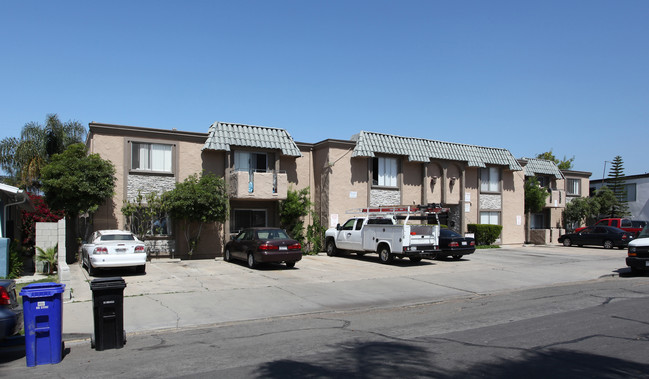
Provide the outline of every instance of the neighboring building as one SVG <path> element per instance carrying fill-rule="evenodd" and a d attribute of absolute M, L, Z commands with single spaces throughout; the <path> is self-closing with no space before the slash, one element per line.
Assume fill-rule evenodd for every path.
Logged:
<path fill-rule="evenodd" d="M 21 218 L 21 209 L 33 211 L 34 209 L 27 192 L 16 187 L 0 183 L 0 274 L 0 278 L 8 277 L 9 272 L 10 254 L 10 244 L 13 239 L 20 238 Z"/>
<path fill-rule="evenodd" d="M 347 210 L 379 205 L 412 205 L 440 203 L 452 210 L 443 222 L 460 233 L 467 232 L 467 224 L 475 223 L 503 225 L 500 244 L 517 244 L 525 242 L 524 217 L 524 174 L 521 166 L 507 149 L 467 145 L 361 131 L 349 140 L 326 140 L 316 143 L 296 143 L 284 129 L 215 122 L 206 134 L 97 123 L 89 124 L 88 150 L 114 163 L 117 177 L 115 196 L 98 210 L 94 217 L 94 229 L 125 228 L 126 220 L 121 211 L 124 202 L 135 200 L 139 193 L 168 191 L 192 174 L 210 172 L 225 179 L 230 199 L 230 218 L 223 226 L 212 226 L 203 231 L 199 247 L 193 257 L 200 258 L 221 256 L 223 243 L 234 233 L 247 226 L 275 226 L 279 224 L 279 205 L 290 189 L 310 188 L 310 196 L 322 226 L 332 226 L 345 221 Z M 167 228 L 154 227 L 146 242 L 159 254 L 182 257 L 187 248 L 178 226 L 165 217 L 157 220 Z M 308 216 L 304 223 L 309 224 L 313 221 Z"/>
<path fill-rule="evenodd" d="M 649 221 L 649 173 L 627 176 L 622 178 L 625 182 L 625 187 L 627 195 L 627 202 L 629 210 L 631 214 L 630 218 L 633 220 L 638 220 Z M 590 194 L 594 193 L 597 189 L 601 188 L 609 179 L 590 180 Z"/>

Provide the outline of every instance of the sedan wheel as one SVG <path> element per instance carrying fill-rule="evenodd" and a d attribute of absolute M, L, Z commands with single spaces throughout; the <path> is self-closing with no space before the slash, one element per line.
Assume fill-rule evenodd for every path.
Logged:
<path fill-rule="evenodd" d="M 92 264 L 88 258 L 87 267 L 87 269 L 89 276 L 95 276 L 97 273 L 97 269 L 95 269 L 92 265 Z"/>
<path fill-rule="evenodd" d="M 294 268 L 296 263 L 297 262 L 285 262 L 287 268 Z"/>
<path fill-rule="evenodd" d="M 563 246 L 569 247 L 572 244 L 570 238 L 565 238 L 563 242 Z"/>
<path fill-rule="evenodd" d="M 460 260 L 462 257 L 462 255 L 457 254 L 453 254 L 455 255 L 452 255 L 453 260 Z"/>
<path fill-rule="evenodd" d="M 413 256 L 409 257 L 409 260 L 414 263 L 418 263 L 421 262 L 422 258 L 420 257 L 411 257 Z"/>
<path fill-rule="evenodd" d="M 229 262 L 230 262 L 232 258 L 231 259 L 231 254 L 229 250 L 230 249 L 226 249 L 224 253 L 224 261 Z"/>
<path fill-rule="evenodd" d="M 247 264 L 249 268 L 253 268 L 256 266 L 256 262 L 253 253 L 248 253 L 247 258 Z"/>
<path fill-rule="evenodd" d="M 612 249 L 613 247 L 613 242 L 611 240 L 608 240 L 604 241 L 603 245 L 605 249 Z"/>

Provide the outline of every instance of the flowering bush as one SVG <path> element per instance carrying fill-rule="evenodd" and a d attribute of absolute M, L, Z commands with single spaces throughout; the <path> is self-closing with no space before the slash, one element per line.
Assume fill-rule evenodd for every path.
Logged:
<path fill-rule="evenodd" d="M 45 197 L 29 193 L 30 200 L 36 209 L 32 212 L 22 210 L 22 224 L 23 240 L 22 242 L 24 247 L 33 247 L 35 243 L 35 226 L 36 222 L 56 222 L 64 217 L 64 212 L 60 210 L 51 210 L 45 202 L 44 198 Z"/>

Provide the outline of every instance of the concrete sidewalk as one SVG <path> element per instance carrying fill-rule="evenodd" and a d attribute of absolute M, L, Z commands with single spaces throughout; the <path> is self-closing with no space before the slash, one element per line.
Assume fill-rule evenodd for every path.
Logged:
<path fill-rule="evenodd" d="M 147 264 L 147 274 L 140 275 L 131 270 L 104 271 L 98 277 L 120 276 L 128 283 L 124 291 L 124 325 L 127 333 L 139 333 L 159 329 L 171 329 L 318 312 L 373 307 L 397 306 L 478 296 L 499 292 L 552 284 L 585 281 L 613 275 L 624 266 L 625 250 L 586 249 L 555 247 L 519 247 L 481 250 L 461 261 L 423 261 L 419 264 L 398 260 L 392 265 L 380 264 L 376 255 L 331 257 L 325 255 L 307 256 L 291 270 L 282 265 L 270 265 L 254 270 L 248 269 L 244 263 L 228 263 L 219 259 L 190 261 L 155 260 Z M 92 293 L 90 287 L 91 278 L 79 264 L 70 265 L 70 299 L 66 299 L 63 308 L 63 340 L 69 341 L 89 339 L 93 331 Z"/>

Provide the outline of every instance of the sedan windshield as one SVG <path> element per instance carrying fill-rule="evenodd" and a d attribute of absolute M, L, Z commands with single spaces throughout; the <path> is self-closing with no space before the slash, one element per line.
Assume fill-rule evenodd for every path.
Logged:
<path fill-rule="evenodd" d="M 134 236 L 131 234 L 110 234 L 106 235 L 102 235 L 101 237 L 101 241 L 131 241 L 135 240 Z"/>
<path fill-rule="evenodd" d="M 271 230 L 259 230 L 257 233 L 258 238 L 261 240 L 275 240 L 290 239 L 290 237 L 283 231 L 285 230 L 277 229 L 273 229 Z"/>

